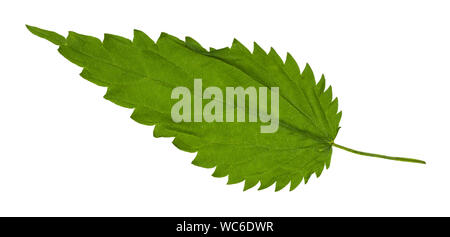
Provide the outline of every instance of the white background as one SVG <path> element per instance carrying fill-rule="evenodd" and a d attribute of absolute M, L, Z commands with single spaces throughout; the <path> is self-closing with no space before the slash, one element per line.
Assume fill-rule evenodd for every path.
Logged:
<path fill-rule="evenodd" d="M 1 71 L 0 82 L 0 216 L 435 216 L 450 216 L 449 96 L 450 76 L 450 3 L 446 1 L 195 1 L 78 1 L 1 1 L 0 6 L 1 37 L 0 48 Z M 263 191 L 251 190 L 243 192 L 243 183 L 226 186 L 226 178 L 212 178 L 212 170 L 191 165 L 194 154 L 182 152 L 174 147 L 169 138 L 153 138 L 151 127 L 138 124 L 129 118 L 132 111 L 115 105 L 102 98 L 106 90 L 86 81 L 79 76 L 81 69 L 66 60 L 56 51 L 57 47 L 27 32 L 25 23 L 65 34 L 70 30 L 102 38 L 103 33 L 112 33 L 131 38 L 133 29 L 140 29 L 156 39 L 162 31 L 180 37 L 191 36 L 207 47 L 219 48 L 230 45 L 235 37 L 251 49 L 254 40 L 267 50 L 272 46 L 284 57 L 288 50 L 302 67 L 308 61 L 317 75 L 324 73 L 340 103 L 343 115 L 337 143 L 365 151 L 420 158 L 428 161 L 427 166 L 358 156 L 341 150 L 334 150 L 330 169 L 290 193 L 287 189 L 274 193 L 274 186 Z"/>

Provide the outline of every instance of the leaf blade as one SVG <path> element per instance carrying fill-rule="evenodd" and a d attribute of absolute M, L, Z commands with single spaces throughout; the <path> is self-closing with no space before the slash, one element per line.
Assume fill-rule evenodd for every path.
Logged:
<path fill-rule="evenodd" d="M 154 137 L 175 137 L 173 143 L 177 148 L 189 152 L 198 152 L 192 163 L 198 166 L 215 169 L 213 176 L 218 177 L 228 176 L 228 183 L 232 184 L 245 181 L 244 190 L 254 187 L 259 181 L 259 190 L 267 188 L 275 183 L 275 190 L 279 191 L 291 183 L 290 190 L 295 189 L 303 179 L 307 182 L 311 174 L 321 175 L 324 166 L 329 167 L 332 152 L 331 144 L 337 133 L 340 115 L 337 111 L 337 102 L 331 103 L 331 89 L 323 92 L 325 81 L 324 77 L 317 83 L 308 64 L 302 73 L 289 53 L 284 63 L 273 48 L 266 54 L 256 43 L 253 53 L 238 41 L 234 40 L 231 48 L 207 51 L 197 42 L 188 36 L 185 42 L 163 32 L 156 43 L 141 31 L 135 30 L 133 40 L 105 33 L 104 40 L 71 32 L 63 41 L 58 33 L 32 28 L 30 32 L 60 46 L 58 51 L 71 62 L 83 67 L 82 77 L 98 85 L 109 87 L 104 98 L 121 106 L 134 109 L 132 119 L 146 125 L 155 125 Z M 184 86 L 193 91 L 193 78 L 203 78 L 204 87 L 215 86 L 220 88 L 241 86 L 245 87 L 279 87 L 281 92 L 280 107 L 280 128 L 275 134 L 260 134 L 259 129 L 261 123 L 174 123 L 170 117 L 170 109 L 174 102 L 169 100 L 172 89 L 178 86 Z"/>

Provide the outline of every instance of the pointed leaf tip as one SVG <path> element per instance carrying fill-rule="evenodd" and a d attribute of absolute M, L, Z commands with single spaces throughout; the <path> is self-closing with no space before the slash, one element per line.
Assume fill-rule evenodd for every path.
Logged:
<path fill-rule="evenodd" d="M 65 37 L 56 33 L 56 32 L 46 30 L 36 27 L 28 25 L 26 25 L 26 28 L 33 34 L 39 37 L 46 39 L 56 45 L 64 45 L 66 41 Z"/>

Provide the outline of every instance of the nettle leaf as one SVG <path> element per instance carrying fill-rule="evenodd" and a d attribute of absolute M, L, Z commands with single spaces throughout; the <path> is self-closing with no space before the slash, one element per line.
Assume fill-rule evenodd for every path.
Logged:
<path fill-rule="evenodd" d="M 66 38 L 56 33 L 30 26 L 26 26 L 32 33 L 59 46 L 58 51 L 71 62 L 83 68 L 80 76 L 91 82 L 108 88 L 104 98 L 120 106 L 134 109 L 131 118 L 140 124 L 155 125 L 154 137 L 175 137 L 173 143 L 177 148 L 189 152 L 198 152 L 192 164 L 207 168 L 215 168 L 214 177 L 228 177 L 228 185 L 245 181 L 244 190 L 249 189 L 260 183 L 259 189 L 264 189 L 274 184 L 276 191 L 281 190 L 290 183 L 290 190 L 294 189 L 304 180 L 305 185 L 314 173 L 318 178 L 324 169 L 330 166 L 333 146 L 358 154 L 396 160 L 420 163 L 426 162 L 409 158 L 393 157 L 357 151 L 334 143 L 339 129 L 339 122 L 343 113 L 339 111 L 337 98 L 333 98 L 331 86 L 326 89 L 324 76 L 316 83 L 315 77 L 309 65 L 305 66 L 302 71 L 289 53 L 284 62 L 273 48 L 268 53 L 255 43 L 252 52 L 235 39 L 230 48 L 206 50 L 193 39 L 188 37 L 184 41 L 162 32 L 156 43 L 141 31 L 135 29 L 133 40 L 106 33 L 103 40 L 70 31 Z M 171 116 L 171 109 L 177 101 L 170 98 L 175 87 L 185 87 L 194 94 L 194 81 L 197 77 L 202 79 L 202 88 L 216 87 L 225 92 L 227 87 L 279 88 L 279 122 L 277 131 L 273 133 L 261 133 L 261 126 L 266 126 L 268 122 L 229 122 L 206 122 L 200 118 L 200 123 L 193 117 L 191 122 L 174 122 Z M 249 100 L 243 108 L 236 107 L 234 111 L 237 115 L 239 109 L 249 111 Z M 211 100 L 201 100 L 203 108 Z M 226 100 L 221 100 L 222 106 L 227 107 Z M 225 114 L 216 111 L 221 117 Z"/>

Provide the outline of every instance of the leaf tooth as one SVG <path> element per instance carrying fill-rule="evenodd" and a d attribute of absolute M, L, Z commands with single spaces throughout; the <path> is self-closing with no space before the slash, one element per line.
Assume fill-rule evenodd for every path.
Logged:
<path fill-rule="evenodd" d="M 176 133 L 172 130 L 168 129 L 168 128 L 161 124 L 157 124 L 154 129 L 153 132 L 153 136 L 157 138 L 162 137 L 172 137 L 176 136 Z"/>
<path fill-rule="evenodd" d="M 133 44 L 137 47 L 142 49 L 143 50 L 149 50 L 156 51 L 157 49 L 156 43 L 146 34 L 143 32 L 139 30 L 135 29 L 133 33 Z"/>
<path fill-rule="evenodd" d="M 275 183 L 275 178 L 266 176 L 263 176 L 260 181 L 261 185 L 259 186 L 258 190 L 262 190 L 269 187 L 273 184 Z"/>
<path fill-rule="evenodd" d="M 89 55 L 97 55 L 103 57 L 107 60 L 110 60 L 109 55 L 105 49 L 101 40 L 92 36 L 79 34 L 70 30 L 65 44 L 60 46 L 58 50 L 63 56 L 73 63 L 81 67 L 86 67 L 92 63 L 92 57 Z"/>
<path fill-rule="evenodd" d="M 200 43 L 199 43 L 195 40 L 192 38 L 188 36 L 186 38 L 185 36 L 185 41 L 188 48 L 189 46 L 189 48 L 199 52 L 207 52 L 207 50 L 202 47 Z"/>
<path fill-rule="evenodd" d="M 330 85 L 324 93 L 323 96 L 325 96 L 326 101 L 331 101 L 333 96 L 332 90 L 332 86 Z"/>
<path fill-rule="evenodd" d="M 320 94 L 322 94 L 324 92 L 325 86 L 325 78 L 324 74 L 322 74 L 320 79 L 318 83 L 317 84 L 317 89 Z"/>
<path fill-rule="evenodd" d="M 326 169 L 329 169 L 331 161 L 331 159 L 327 159 L 325 165 L 326 163 Z"/>
<path fill-rule="evenodd" d="M 124 98 L 123 93 L 124 93 L 123 90 L 120 89 L 116 87 L 108 87 L 107 91 L 103 97 L 105 99 L 110 101 L 117 105 L 127 108 L 133 108 L 136 106 L 133 104 L 128 102 L 123 99 Z"/>
<path fill-rule="evenodd" d="M 267 54 L 263 48 L 262 50 L 262 46 L 261 48 L 255 41 L 253 44 L 253 54 L 255 55 L 266 56 Z"/>
<path fill-rule="evenodd" d="M 273 47 L 271 47 L 269 52 L 268 56 L 272 59 L 277 63 L 281 65 L 283 65 L 284 64 L 282 59 L 281 58 L 278 54 Z"/>
<path fill-rule="evenodd" d="M 338 98 L 337 97 L 333 99 L 335 100 L 332 101 L 332 103 L 335 103 L 337 107 L 339 103 L 338 102 Z M 337 112 L 337 111 L 336 110 L 336 112 Z"/>
<path fill-rule="evenodd" d="M 187 139 L 184 139 L 180 137 L 176 137 L 172 142 L 173 145 L 179 149 L 183 151 L 190 152 L 192 153 L 197 151 L 197 148 L 193 146 L 189 143 Z"/>
<path fill-rule="evenodd" d="M 124 37 L 112 34 L 106 33 L 104 35 L 103 44 L 105 48 L 107 48 L 115 44 L 116 43 L 121 43 L 127 45 L 132 45 L 132 41 Z"/>
<path fill-rule="evenodd" d="M 259 181 L 258 178 L 254 177 L 247 177 L 246 179 L 245 177 L 245 182 L 243 191 L 245 191 L 257 185 Z"/>
<path fill-rule="evenodd" d="M 99 86 L 105 87 L 110 85 L 109 84 L 109 83 L 100 79 L 96 76 L 90 71 L 86 68 L 84 68 L 80 74 L 81 77 Z"/>
<path fill-rule="evenodd" d="M 296 61 L 293 57 L 289 52 L 287 52 L 286 57 L 285 63 L 286 65 L 291 64 L 289 65 L 294 65 L 298 68 L 299 68 L 298 65 Z"/>
<path fill-rule="evenodd" d="M 101 45 L 101 40 L 95 37 L 78 33 L 73 31 L 70 31 L 69 30 L 67 39 L 71 38 L 71 40 L 76 40 L 83 41 L 87 43 L 93 43 L 99 45 Z"/>
<path fill-rule="evenodd" d="M 338 110 L 338 98 L 336 97 L 330 104 L 330 108 L 329 106 L 328 111 L 330 111 L 331 114 L 336 114 Z"/>
<path fill-rule="evenodd" d="M 163 115 L 162 114 L 144 107 L 136 107 L 130 117 L 132 119 L 137 122 L 142 124 L 151 126 L 156 124 L 163 119 Z"/>
<path fill-rule="evenodd" d="M 159 38 L 158 36 L 158 41 L 161 39 L 166 37 L 170 35 L 169 34 L 165 32 L 161 32 Z"/>
<path fill-rule="evenodd" d="M 318 170 L 317 169 L 315 173 L 317 178 L 319 178 L 322 173 L 324 169 L 324 163 Z"/>
<path fill-rule="evenodd" d="M 216 168 L 213 174 L 211 175 L 214 177 L 224 177 L 228 175 L 229 165 L 221 164 L 217 166 L 216 167 Z"/>
<path fill-rule="evenodd" d="M 100 57 L 104 57 L 104 61 L 107 62 L 106 64 L 98 62 L 102 67 L 110 62 L 110 56 L 106 49 L 102 45 L 102 43 L 100 39 L 91 36 L 87 36 L 70 31 L 69 32 L 66 42 L 58 48 L 58 52 L 71 62 L 81 67 L 85 67 L 92 66 L 97 67 L 92 63 L 96 60 L 90 55 L 95 55 Z"/>
<path fill-rule="evenodd" d="M 302 73 L 301 72 L 302 78 L 303 78 L 308 81 L 314 85 L 316 84 L 313 71 L 312 70 L 309 64 L 310 63 L 307 63 Z"/>
<path fill-rule="evenodd" d="M 296 78 L 298 78 L 301 74 L 300 69 L 297 63 L 290 53 L 288 52 L 286 57 L 285 64 L 287 70 L 291 77 Z"/>
<path fill-rule="evenodd" d="M 233 41 L 232 45 L 231 50 L 236 50 L 241 52 L 242 53 L 249 55 L 251 55 L 251 52 L 240 42 L 235 38 Z"/>
<path fill-rule="evenodd" d="M 304 181 L 304 182 L 306 185 L 314 172 L 308 172 L 306 176 L 305 174 Z"/>
<path fill-rule="evenodd" d="M 276 182 L 275 190 L 276 192 L 279 191 L 288 185 L 289 181 L 290 181 L 287 175 L 281 177 L 280 178 L 279 176 Z"/>
<path fill-rule="evenodd" d="M 208 155 L 204 155 L 201 151 L 199 151 L 194 159 L 191 163 L 194 165 L 205 168 L 214 168 L 216 165 L 215 161 L 209 156 Z"/>
<path fill-rule="evenodd" d="M 241 182 L 245 179 L 242 176 L 232 173 L 231 172 L 228 176 L 228 180 L 227 184 L 236 184 Z"/>
<path fill-rule="evenodd" d="M 336 115 L 336 124 L 340 124 L 339 123 L 342 117 L 342 111 L 339 111 Z"/>
<path fill-rule="evenodd" d="M 303 178 L 302 176 L 298 175 L 299 176 L 295 176 L 291 178 L 290 189 L 290 191 L 293 191 L 301 182 Z"/>
<path fill-rule="evenodd" d="M 149 42 L 153 42 L 154 45 L 156 43 L 146 34 L 142 31 L 137 29 L 134 29 L 133 32 L 133 42 L 135 38 L 136 39 L 144 39 Z"/>
<path fill-rule="evenodd" d="M 185 42 L 176 37 L 169 34 L 165 32 L 161 32 L 161 33 L 156 43 L 157 45 L 161 42 L 165 40 L 170 40 L 181 44 L 185 44 Z"/>
<path fill-rule="evenodd" d="M 340 121 L 342 117 L 342 111 L 338 111 L 340 112 L 336 113 L 334 117 L 332 118 L 334 118 L 334 122 L 335 126 L 334 125 L 335 132 L 334 137 L 336 137 L 340 128 L 339 125 Z"/>

